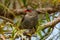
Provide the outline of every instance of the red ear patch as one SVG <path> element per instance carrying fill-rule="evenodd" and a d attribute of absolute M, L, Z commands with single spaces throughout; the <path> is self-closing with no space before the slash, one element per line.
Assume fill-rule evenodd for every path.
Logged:
<path fill-rule="evenodd" d="M 27 12 L 27 10 L 24 10 L 24 12 Z"/>
<path fill-rule="evenodd" d="M 24 12 L 32 12 L 32 10 L 24 10 Z"/>
<path fill-rule="evenodd" d="M 32 10 L 29 10 L 29 12 L 32 12 Z"/>

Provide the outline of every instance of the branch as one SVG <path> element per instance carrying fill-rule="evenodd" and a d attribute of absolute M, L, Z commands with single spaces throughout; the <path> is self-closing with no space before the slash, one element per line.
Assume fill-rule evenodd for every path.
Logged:
<path fill-rule="evenodd" d="M 58 8 L 47 7 L 45 8 L 39 8 L 35 10 L 39 12 L 39 15 L 41 13 L 45 14 L 47 11 L 49 14 L 54 13 L 58 11 L 60 10 L 60 9 L 58 10 Z M 24 10 L 27 10 L 25 9 L 17 9 L 13 11 L 18 15 L 24 14 Z"/>
<path fill-rule="evenodd" d="M 12 21 L 12 20 L 2 16 L 0 16 L 0 18 L 9 22 L 13 24 L 15 23 Z"/>
<path fill-rule="evenodd" d="M 53 13 L 57 12 L 59 10 L 57 8 L 47 7 L 45 8 L 38 8 L 37 11 L 44 14 L 47 12 L 50 14 Z"/>
<path fill-rule="evenodd" d="M 4 40 L 6 40 L 4 35 L 1 35 L 0 37 Z"/>
<path fill-rule="evenodd" d="M 7 9 L 9 13 L 10 12 L 15 18 L 15 15 L 13 11 L 12 11 L 4 5 L 5 4 L 0 3 L 0 7 L 1 5 L 6 11 Z"/>
<path fill-rule="evenodd" d="M 50 27 L 55 27 L 56 24 L 60 22 L 60 17 L 59 17 L 55 19 L 51 22 L 49 22 L 41 26 L 44 26 L 43 30 L 44 29 Z"/>

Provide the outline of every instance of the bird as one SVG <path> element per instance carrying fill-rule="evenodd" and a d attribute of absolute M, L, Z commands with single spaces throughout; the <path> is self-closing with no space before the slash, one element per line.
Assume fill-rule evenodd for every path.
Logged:
<path fill-rule="evenodd" d="M 21 26 L 20 24 L 19 29 L 27 29 L 28 32 L 24 32 L 25 36 L 27 34 L 32 34 L 30 35 L 34 34 L 37 28 L 36 26 L 38 23 L 38 12 L 34 10 L 29 9 L 25 10 L 26 14 L 25 14 L 21 21 Z"/>
<path fill-rule="evenodd" d="M 25 14 L 24 17 L 23 17 L 21 22 L 20 29 L 29 29 L 36 28 L 36 26 L 38 22 L 38 13 L 34 10 L 27 9 L 25 12 L 26 12 L 26 16 Z"/>

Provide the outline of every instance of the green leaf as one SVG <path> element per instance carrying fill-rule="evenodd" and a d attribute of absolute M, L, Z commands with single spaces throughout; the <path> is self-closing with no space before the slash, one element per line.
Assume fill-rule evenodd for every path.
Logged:
<path fill-rule="evenodd" d="M 23 3 L 25 7 L 27 6 L 26 1 L 28 0 L 22 0 Z"/>
<path fill-rule="evenodd" d="M 17 31 L 13 26 L 12 35 L 13 39 L 15 35 L 15 34 Z"/>
<path fill-rule="evenodd" d="M 40 36 L 41 39 L 43 37 L 41 31 L 41 30 L 36 33 Z"/>
<path fill-rule="evenodd" d="M 49 21 L 50 21 L 49 13 L 46 12 L 46 20 Z"/>
<path fill-rule="evenodd" d="M 8 8 L 10 4 L 10 0 L 5 0 L 4 3 Z"/>

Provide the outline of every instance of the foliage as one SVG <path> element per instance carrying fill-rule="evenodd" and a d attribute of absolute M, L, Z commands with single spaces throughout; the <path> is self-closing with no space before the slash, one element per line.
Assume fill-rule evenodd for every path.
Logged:
<path fill-rule="evenodd" d="M 23 4 L 24 7 L 23 8 L 28 6 L 31 6 L 34 9 L 38 8 L 39 6 L 40 5 L 40 7 L 46 7 L 48 2 L 48 6 L 52 6 L 52 5 L 54 6 L 57 5 L 58 2 L 60 2 L 60 0 L 58 0 L 58 2 L 56 0 L 49 0 L 47 1 L 47 0 L 43 0 L 41 1 L 41 0 L 39 2 L 38 1 L 37 2 L 33 0 L 34 1 L 30 0 L 30 3 L 28 4 L 28 1 L 27 0 L 13 0 L 11 1 L 11 0 L 3 0 L 4 1 L 4 3 L 2 2 L 2 3 L 0 2 L 0 8 L 2 8 L 2 9 L 0 9 L 0 10 L 2 10 L 2 11 L 5 14 L 5 13 L 8 14 L 8 12 L 14 16 L 14 20 L 12 20 L 14 24 L 13 24 L 8 21 L 2 19 L 3 20 L 2 23 L 0 24 L 0 34 L 5 34 L 5 32 L 7 33 L 8 32 L 10 31 L 11 33 L 10 37 L 9 38 L 14 40 L 16 38 L 17 35 L 21 36 L 20 35 L 24 35 L 22 34 L 24 32 L 24 30 L 20 30 L 18 27 L 19 27 L 20 24 L 21 23 L 21 19 L 23 18 L 20 15 L 18 16 L 15 15 L 15 13 L 13 11 L 11 11 L 11 9 L 10 9 L 10 5 L 13 5 L 14 1 L 17 1 L 20 6 Z M 51 33 L 53 31 L 53 28 L 51 28 L 50 27 L 45 29 L 43 29 L 44 27 L 40 26 L 50 21 L 53 21 L 50 19 L 50 14 L 47 11 L 46 14 L 41 14 L 39 15 L 38 23 L 36 27 L 37 27 L 37 31 L 34 33 L 37 34 L 40 37 L 41 40 L 46 39 Z M 7 27 L 7 29 L 6 30 L 4 30 L 5 27 Z M 54 19 L 54 15 L 52 15 L 53 18 L 52 19 Z M 9 30 L 10 27 L 12 30 Z M 12 10 L 14 10 L 11 6 Z M 11 3 L 13 1 L 13 3 Z M 22 4 L 20 4 L 22 2 Z M 41 4 L 38 4 L 41 3 Z M 5 17 L 5 16 L 2 16 Z M 43 33 L 45 33 L 43 34 Z M 47 37 L 45 38 L 45 37 Z M 36 2 L 36 3 L 35 2 Z M 30 4 L 31 3 L 31 4 Z M 37 4 L 36 4 L 37 3 Z M 52 3 L 52 4 L 51 4 Z M 0 11 L 1 12 L 1 11 Z M 4 12 L 3 11 L 4 11 Z M 11 37 L 11 38 L 10 37 Z"/>

